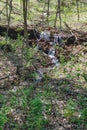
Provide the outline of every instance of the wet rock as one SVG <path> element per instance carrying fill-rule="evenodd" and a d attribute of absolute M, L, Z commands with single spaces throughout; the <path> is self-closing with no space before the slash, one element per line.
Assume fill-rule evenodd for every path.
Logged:
<path fill-rule="evenodd" d="M 63 44 L 63 42 L 61 36 L 57 33 L 51 34 L 50 31 L 43 31 L 42 33 L 41 31 L 40 38 L 45 40 L 50 41 L 50 45 L 52 45 L 52 46 L 56 44 Z"/>
<path fill-rule="evenodd" d="M 54 56 L 55 54 L 55 50 L 52 46 L 49 50 L 48 56 L 49 55 L 50 56 Z"/>
<path fill-rule="evenodd" d="M 61 36 L 59 34 L 55 34 L 53 35 L 54 39 L 54 44 L 58 44 L 62 45 L 63 43 Z"/>
<path fill-rule="evenodd" d="M 50 32 L 48 31 L 43 31 L 42 33 L 41 31 L 40 38 L 46 40 L 50 40 Z"/>
<path fill-rule="evenodd" d="M 55 58 L 55 48 L 53 47 L 52 46 L 49 50 L 48 56 L 51 58 L 51 63 L 56 66 L 57 65 L 59 65 L 59 61 L 58 60 L 56 56 Z"/>
<path fill-rule="evenodd" d="M 58 64 L 59 66 L 59 62 L 57 58 L 55 57 L 53 58 L 52 59 L 52 63 L 57 66 Z"/>
<path fill-rule="evenodd" d="M 39 70 L 37 70 L 37 72 L 36 81 L 39 82 L 43 79 L 44 75 L 43 76 L 43 71 Z"/>

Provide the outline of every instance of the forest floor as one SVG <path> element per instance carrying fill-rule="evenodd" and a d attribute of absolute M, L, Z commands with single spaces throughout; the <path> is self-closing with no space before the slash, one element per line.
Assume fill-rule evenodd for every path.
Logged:
<path fill-rule="evenodd" d="M 57 45 L 56 49 L 56 53 L 57 59 L 58 57 L 60 61 L 60 65 L 53 67 L 51 66 L 51 62 L 48 56 L 44 54 L 41 50 L 37 51 L 34 47 L 34 54 L 32 47 L 30 50 L 30 61 L 25 63 L 25 59 L 23 59 L 22 54 L 22 49 L 18 45 L 15 51 L 9 52 L 0 51 L 0 106 L 1 110 L 0 112 L 0 116 L 3 115 L 3 118 L 0 117 L 0 121 L 1 123 L 2 121 L 1 129 L 6 130 L 43 130 L 43 128 L 38 125 L 34 126 L 34 128 L 31 124 L 36 120 L 34 118 L 32 122 L 28 127 L 27 120 L 28 122 L 27 115 L 27 111 L 31 111 L 31 106 L 28 106 L 31 104 L 26 105 L 26 98 L 30 97 L 29 101 L 38 98 L 40 98 L 41 102 L 43 106 L 42 114 L 44 118 L 50 122 L 46 124 L 44 130 L 86 130 L 87 128 L 87 73 L 87 44 L 86 33 L 81 30 L 77 31 L 77 33 L 74 29 L 75 34 L 79 40 L 78 44 L 71 44 L 67 46 L 62 47 Z M 38 78 L 38 74 L 36 73 L 40 71 L 40 69 L 43 74 L 43 78 L 38 82 L 36 82 Z M 30 90 L 31 86 L 33 86 L 32 90 L 32 94 L 26 94 L 31 91 Z M 46 44 L 43 48 L 47 49 Z M 11 41 L 15 43 L 15 42 L 16 41 L 12 40 Z M 40 121 L 36 118 L 38 122 Z M 47 111 L 46 109 L 47 106 Z"/>

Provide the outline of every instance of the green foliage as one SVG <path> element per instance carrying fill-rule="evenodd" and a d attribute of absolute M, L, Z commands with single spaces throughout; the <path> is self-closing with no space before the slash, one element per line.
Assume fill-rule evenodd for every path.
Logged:
<path fill-rule="evenodd" d="M 83 73 L 82 76 L 87 83 L 87 74 L 85 73 Z"/>
<path fill-rule="evenodd" d="M 10 102 L 11 106 L 16 107 L 22 107 L 20 108 L 25 109 L 26 108 L 28 104 L 26 103 L 28 103 L 27 98 L 27 97 L 29 93 L 28 89 L 24 89 L 21 91 L 16 92 L 20 95 L 20 97 L 18 96 L 17 98 L 17 95 L 12 96 L 10 100 Z"/>
<path fill-rule="evenodd" d="M 10 38 L 8 36 L 7 42 L 5 38 L 2 38 L 4 39 L 0 41 L 0 50 L 2 46 L 5 45 L 9 44 L 10 46 Z"/>
<path fill-rule="evenodd" d="M 78 96 L 79 104 L 83 109 L 86 104 L 87 102 L 87 97 L 85 97 L 80 95 Z"/>
<path fill-rule="evenodd" d="M 82 108 L 81 113 L 80 120 L 85 124 L 87 125 L 87 107 L 83 109 Z"/>
<path fill-rule="evenodd" d="M 78 106 L 80 106 L 80 109 L 77 110 L 78 112 L 77 116 L 73 115 L 75 116 L 72 115 L 72 117 L 70 121 L 76 124 L 77 124 L 78 127 L 80 127 L 82 123 L 84 126 L 85 127 L 87 127 L 87 106 L 85 105 L 87 105 L 86 101 L 87 103 L 87 98 L 83 96 L 80 96 L 79 94 L 78 99 Z M 75 111 L 76 111 L 76 110 L 75 109 Z"/>
<path fill-rule="evenodd" d="M 19 102 L 16 96 L 12 96 L 10 100 L 11 105 L 15 105 L 18 106 L 19 104 Z"/>
<path fill-rule="evenodd" d="M 64 110 L 64 116 L 68 118 L 72 118 L 72 117 L 75 113 L 76 112 L 76 108 L 77 104 L 71 99 L 70 98 L 67 102 L 67 103 Z"/>
<path fill-rule="evenodd" d="M 6 44 L 6 42 L 4 38 L 1 42 L 0 40 L 0 49 L 2 45 Z"/>
<path fill-rule="evenodd" d="M 87 97 L 81 96 L 78 97 L 79 101 L 79 106 L 80 104 L 81 108 L 79 111 L 80 112 L 80 116 L 79 120 L 81 123 L 82 121 L 84 125 L 85 124 L 87 123 Z"/>
<path fill-rule="evenodd" d="M 41 99 L 42 94 L 38 93 L 35 97 L 35 90 L 34 86 L 31 85 L 31 86 L 24 88 L 21 90 L 17 90 L 16 92 L 12 92 L 13 94 L 13 95 L 9 100 L 9 106 L 8 105 L 6 110 L 6 105 L 4 105 L 3 110 L 2 109 L 3 113 L 9 114 L 7 113 L 11 112 L 11 108 L 9 108 L 10 105 L 12 108 L 13 109 L 18 109 L 16 108 L 20 109 L 20 112 L 23 112 L 23 110 L 26 116 L 25 117 L 25 122 L 26 123 L 22 124 L 23 129 L 34 130 L 32 129 L 39 130 L 44 130 L 45 127 L 48 122 L 48 120 L 44 118 L 43 112 L 45 111 L 44 108 L 45 107 L 46 107 L 46 111 L 48 111 L 47 106 L 45 106 L 45 104 L 41 101 L 40 97 Z M 14 126 L 12 123 L 12 127 L 11 125 L 12 129 L 14 127 L 14 129 L 18 129 L 19 127 L 19 125 L 17 125 L 17 122 Z"/>
<path fill-rule="evenodd" d="M 23 42 L 24 38 L 18 34 L 18 38 L 16 39 L 12 45 L 14 51 L 18 50 L 16 49 L 18 48 L 22 48 L 23 46 Z"/>
<path fill-rule="evenodd" d="M 30 102 L 30 105 L 32 109 L 31 113 L 36 114 L 40 114 L 42 111 L 42 101 L 41 103 L 40 99 L 37 98 L 33 100 Z"/>
<path fill-rule="evenodd" d="M 43 112 L 43 104 L 39 98 L 37 98 L 33 99 L 30 103 L 30 109 L 27 116 L 27 123 L 28 127 L 27 125 L 28 129 L 29 130 L 34 130 L 32 129 L 39 130 L 44 130 L 45 125 L 48 123 L 48 120 L 44 119 L 42 112 Z"/>
<path fill-rule="evenodd" d="M 25 59 L 27 60 L 27 61 L 32 59 L 33 58 L 33 54 L 34 50 L 31 48 L 26 48 L 24 52 Z"/>
<path fill-rule="evenodd" d="M 0 111 L 0 127 L 1 129 L 8 120 L 7 116 L 3 113 Z"/>
<path fill-rule="evenodd" d="M 4 97 L 1 93 L 0 96 L 0 103 L 4 103 Z"/>
<path fill-rule="evenodd" d="M 0 130 L 4 130 L 3 129 L 4 124 L 8 121 L 8 119 L 6 115 L 7 113 L 7 109 L 9 108 L 5 107 L 4 103 L 5 105 L 5 97 L 4 96 L 0 94 L 0 110 L 1 108 L 0 113 Z"/>
<path fill-rule="evenodd" d="M 72 117 L 71 122 L 75 123 L 76 124 L 78 125 L 76 126 L 81 126 L 82 123 L 84 127 L 87 128 L 87 107 L 82 109 L 79 111 L 79 116 L 77 117 Z"/>
<path fill-rule="evenodd" d="M 65 63 L 65 59 L 64 55 L 61 55 L 60 57 L 60 61 L 62 65 L 65 65 L 66 61 Z"/>
<path fill-rule="evenodd" d="M 35 57 L 36 52 L 38 51 L 36 47 L 30 48 L 31 47 L 27 48 L 24 48 L 23 53 L 23 58 L 24 58 L 26 62 L 26 66 L 29 67 L 31 66 L 33 61 Z"/>

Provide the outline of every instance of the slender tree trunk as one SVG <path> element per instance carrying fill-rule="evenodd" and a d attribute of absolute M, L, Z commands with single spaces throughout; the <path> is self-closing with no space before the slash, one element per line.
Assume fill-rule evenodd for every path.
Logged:
<path fill-rule="evenodd" d="M 56 27 L 57 20 L 58 14 L 58 2 L 57 5 L 56 14 L 54 22 L 54 27 Z"/>
<path fill-rule="evenodd" d="M 6 23 L 7 25 L 8 17 L 8 0 L 6 0 L 6 16 L 7 20 Z"/>
<path fill-rule="evenodd" d="M 54 27 L 56 27 L 57 19 L 59 13 L 59 15 L 60 26 L 61 28 L 61 22 L 62 24 L 61 17 L 61 1 L 59 0 L 57 1 L 57 5 L 56 14 L 54 22 Z"/>
<path fill-rule="evenodd" d="M 58 0 L 57 3 L 56 15 L 55 18 L 54 23 L 54 27 L 56 27 L 57 19 L 59 13 L 59 15 L 60 27 L 61 28 L 62 21 L 61 18 L 61 0 Z"/>
<path fill-rule="evenodd" d="M 2 3 L 0 3 L 1 10 L 0 13 L 0 22 L 2 18 L 2 14 L 3 8 Z"/>
<path fill-rule="evenodd" d="M 28 0 L 27 10 L 28 12 L 27 13 L 29 19 L 30 11 L 30 7 L 29 9 L 30 5 L 30 1 Z"/>
<path fill-rule="evenodd" d="M 6 11 L 7 23 L 7 28 L 6 41 L 8 37 L 10 22 L 11 18 L 12 5 L 12 0 L 8 1 L 9 0 L 6 0 Z"/>
<path fill-rule="evenodd" d="M 50 4 L 50 0 L 48 0 L 47 5 L 47 21 L 49 27 L 49 10 Z"/>
<path fill-rule="evenodd" d="M 78 18 L 78 22 L 80 18 L 79 11 L 79 0 L 76 0 L 77 12 Z"/>
<path fill-rule="evenodd" d="M 61 15 L 61 0 L 58 0 L 58 4 L 59 14 L 60 25 L 60 29 L 62 24 Z"/>
<path fill-rule="evenodd" d="M 23 0 L 23 12 L 24 24 L 24 37 L 26 45 L 28 45 L 28 38 L 27 25 L 27 8 L 28 0 Z"/>
<path fill-rule="evenodd" d="M 12 0 L 10 0 L 9 7 L 8 20 L 7 33 L 8 36 L 9 30 L 10 22 L 11 18 L 12 6 Z"/>

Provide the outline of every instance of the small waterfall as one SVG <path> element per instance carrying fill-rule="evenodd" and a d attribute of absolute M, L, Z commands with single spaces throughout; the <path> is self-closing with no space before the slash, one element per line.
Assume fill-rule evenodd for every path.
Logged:
<path fill-rule="evenodd" d="M 41 31 L 40 38 L 41 39 L 50 40 L 50 32 L 48 31 L 43 31 L 42 33 Z"/>
<path fill-rule="evenodd" d="M 60 65 L 59 61 L 55 55 L 55 45 L 58 44 L 62 44 L 62 40 L 60 36 L 58 34 L 54 34 L 53 37 L 53 41 L 50 41 L 50 32 L 48 31 L 43 31 L 45 32 L 41 32 L 40 37 L 40 39 L 43 39 L 49 41 L 50 49 L 49 47 L 48 54 L 45 55 L 49 55 L 48 56 L 51 60 L 52 66 L 51 66 L 45 69 L 50 70 L 54 68 L 52 67 L 59 66 Z M 39 68 L 36 73 L 37 73 L 36 82 L 36 83 L 40 82 L 43 78 L 44 77 L 43 70 L 39 70 Z M 39 47 L 38 48 L 39 50 Z"/>
<path fill-rule="evenodd" d="M 60 34 L 54 33 L 53 37 L 53 41 L 51 43 L 50 40 L 51 35 L 50 37 L 50 31 L 43 31 L 42 33 L 41 31 L 40 38 L 42 39 L 50 41 L 49 42 L 49 46 L 50 44 L 51 48 L 49 48 L 48 52 L 48 56 L 49 56 L 52 62 L 53 66 L 58 66 L 59 65 L 59 61 L 55 55 L 55 49 L 54 45 L 58 44 L 62 44 L 62 41 L 61 36 L 58 35 Z"/>
<path fill-rule="evenodd" d="M 59 61 L 55 56 L 55 48 L 53 47 L 52 46 L 49 50 L 48 56 L 51 58 L 51 63 L 52 61 L 53 66 L 58 66 L 59 65 Z"/>

